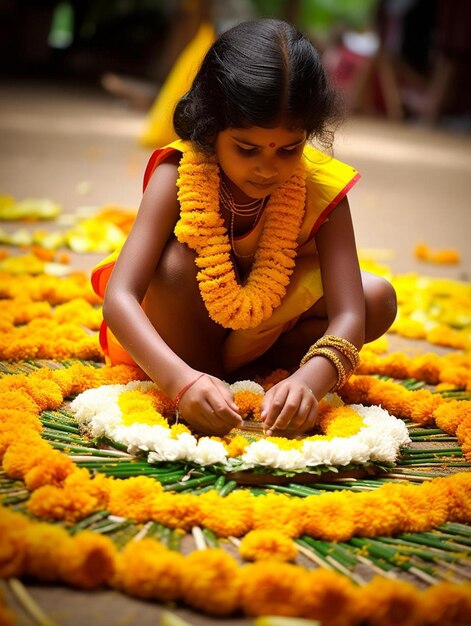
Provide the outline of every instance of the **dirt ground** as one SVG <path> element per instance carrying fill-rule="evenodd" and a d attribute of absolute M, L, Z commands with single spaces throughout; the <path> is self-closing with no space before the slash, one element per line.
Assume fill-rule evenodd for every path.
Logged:
<path fill-rule="evenodd" d="M 469 181 L 471 177 L 471 137 L 405 124 L 393 124 L 383 120 L 355 118 L 348 121 L 339 133 L 335 146 L 335 155 L 358 169 L 363 178 L 349 195 L 359 248 L 366 254 L 386 263 L 397 273 L 416 272 L 432 276 L 445 276 L 467 280 L 471 277 L 471 210 L 468 197 Z M 145 114 L 131 110 L 96 88 L 30 81 L 0 84 L 0 195 L 11 195 L 18 199 L 47 197 L 62 204 L 64 213 L 73 213 L 83 207 L 99 207 L 109 203 L 128 208 L 137 208 L 140 199 L 142 175 L 151 150 L 140 147 L 137 138 L 145 121 Z M 86 593 L 69 589 L 34 586 L 28 589 L 48 615 L 60 626 L 82 626 L 87 623 L 96 626 L 155 626 L 159 623 L 162 607 L 126 597 L 113 591 Z M 414 246 L 422 241 L 433 249 L 456 248 L 462 256 L 461 264 L 452 266 L 439 266 L 421 263 L 414 258 Z M 195 625 L 225 624 L 239 626 L 251 624 L 251 619 L 212 619 L 178 608 L 177 613 Z M 74 257 L 74 263 L 86 269 L 100 256 Z M 19 610 L 17 620 L 18 626 L 29 626 L 34 623 Z M 2 223 L 1 227 L 9 232 L 19 225 Z"/>

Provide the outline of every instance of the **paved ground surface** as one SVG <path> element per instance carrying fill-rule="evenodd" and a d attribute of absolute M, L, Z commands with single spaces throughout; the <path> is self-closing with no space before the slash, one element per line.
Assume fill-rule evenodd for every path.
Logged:
<path fill-rule="evenodd" d="M 394 125 L 380 120 L 355 119 L 348 121 L 337 138 L 335 155 L 359 169 L 363 178 L 349 196 L 355 223 L 358 246 L 400 273 L 413 271 L 468 280 L 471 275 L 471 213 L 468 196 L 469 181 L 471 176 L 471 138 L 407 125 Z M 140 199 L 142 174 L 151 150 L 138 146 L 137 137 L 144 122 L 144 114 L 133 111 L 96 89 L 80 86 L 28 82 L 0 84 L 0 194 L 10 194 L 19 200 L 28 197 L 48 197 L 63 204 L 65 213 L 72 213 L 84 206 L 99 206 L 111 203 L 130 208 L 137 207 Z M 111 591 L 84 594 L 79 591 L 52 587 L 33 586 L 29 591 L 49 615 L 61 626 L 81 626 L 88 624 L 99 626 L 157 626 L 162 607 L 132 599 Z M 413 255 L 414 246 L 422 240 L 433 249 L 457 248 L 462 256 L 462 262 L 455 266 L 436 266 L 417 262 Z M 177 613 L 197 625 L 220 625 L 221 621 L 178 609 Z M 74 257 L 74 263 L 85 268 L 95 261 L 96 257 Z M 231 619 L 223 623 L 234 626 L 250 625 L 251 620 Z M 33 623 L 18 611 L 18 625 L 29 626 Z M 8 231 L 18 227 L 14 224 L 1 224 Z"/>

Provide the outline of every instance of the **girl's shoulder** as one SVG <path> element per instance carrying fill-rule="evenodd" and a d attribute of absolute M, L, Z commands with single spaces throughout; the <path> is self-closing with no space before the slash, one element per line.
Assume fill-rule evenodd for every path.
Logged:
<path fill-rule="evenodd" d="M 143 181 L 143 190 L 145 190 L 152 175 L 157 167 L 164 162 L 173 162 L 177 166 L 182 155 L 188 147 L 189 142 L 181 140 L 177 140 L 161 148 L 155 149 L 148 161 L 144 174 Z"/>
<path fill-rule="evenodd" d="M 337 185 L 342 186 L 353 179 L 360 177 L 358 171 L 353 167 L 319 150 L 312 146 L 308 145 L 304 147 L 303 156 L 303 160 L 306 170 L 306 180 L 308 186 L 322 185 L 333 186 Z"/>
<path fill-rule="evenodd" d="M 306 146 L 303 152 L 303 162 L 306 169 L 306 214 L 302 229 L 301 240 L 307 240 L 312 238 L 319 228 L 326 220 L 331 212 L 347 194 L 360 178 L 359 172 L 351 166 L 330 156 L 311 146 Z"/>

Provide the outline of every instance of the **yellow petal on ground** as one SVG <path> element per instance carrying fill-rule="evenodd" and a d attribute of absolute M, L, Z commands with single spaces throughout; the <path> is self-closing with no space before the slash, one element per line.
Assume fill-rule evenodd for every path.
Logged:
<path fill-rule="evenodd" d="M 194 626 L 193 624 L 183 619 L 175 614 L 165 610 L 162 614 L 160 622 L 160 626 Z"/>
<path fill-rule="evenodd" d="M 62 209 L 61 205 L 49 199 L 27 198 L 16 203 L 4 202 L 0 202 L 0 219 L 5 220 L 20 220 L 53 219 L 58 216 Z M 3 198 L 9 198 L 4 196 Z"/>

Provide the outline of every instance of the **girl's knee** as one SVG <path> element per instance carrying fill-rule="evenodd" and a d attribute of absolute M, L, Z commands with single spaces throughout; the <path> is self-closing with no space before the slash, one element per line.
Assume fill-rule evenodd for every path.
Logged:
<path fill-rule="evenodd" d="M 371 341 L 377 338 L 386 332 L 395 320 L 397 312 L 397 300 L 396 293 L 391 283 L 381 277 L 369 275 L 367 280 L 364 280 L 364 289 L 366 305 L 366 342 Z"/>

